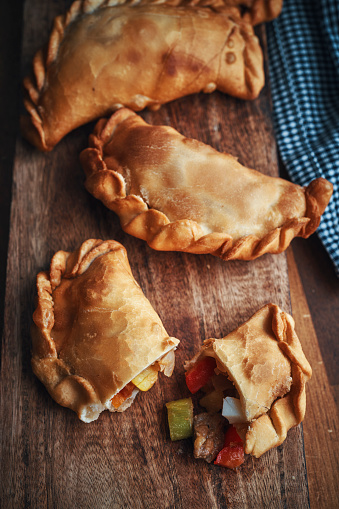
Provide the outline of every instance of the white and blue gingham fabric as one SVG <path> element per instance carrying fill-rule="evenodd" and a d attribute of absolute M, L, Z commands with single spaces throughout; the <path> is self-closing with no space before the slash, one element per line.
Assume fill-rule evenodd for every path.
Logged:
<path fill-rule="evenodd" d="M 275 20 L 267 24 L 267 32 L 269 63 L 269 72 L 273 103 L 275 133 L 282 160 L 292 180 L 296 183 L 304 186 L 316 177 L 324 177 L 334 185 L 334 193 L 321 221 L 317 232 L 334 263 L 339 276 L 339 93 L 339 0 L 285 0 L 281 15 Z"/>

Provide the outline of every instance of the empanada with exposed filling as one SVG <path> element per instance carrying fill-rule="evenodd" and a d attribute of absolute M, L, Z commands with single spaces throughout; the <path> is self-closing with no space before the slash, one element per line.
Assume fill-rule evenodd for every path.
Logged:
<path fill-rule="evenodd" d="M 215 358 L 218 373 L 225 375 L 234 385 L 238 393 L 236 398 L 225 397 L 222 413 L 237 429 L 244 441 L 244 452 L 259 457 L 268 450 L 281 444 L 285 439 L 290 428 L 299 424 L 304 418 L 306 406 L 305 384 L 312 374 L 311 368 L 303 352 L 294 328 L 294 319 L 274 304 L 268 304 L 258 311 L 246 322 L 222 339 L 206 339 L 201 350 L 191 361 L 186 363 L 186 369 L 190 369 L 207 356 Z"/>
<path fill-rule="evenodd" d="M 293 237 L 298 236 L 307 237 L 315 231 L 332 193 L 332 184 L 321 178 L 314 180 L 305 189 L 283 179 L 270 177 L 243 166 L 231 155 L 219 152 L 200 142 L 186 138 L 169 126 L 150 126 L 139 116 L 130 110 L 121 108 L 108 120 L 99 121 L 89 142 L 90 147 L 81 153 L 81 161 L 86 174 L 86 188 L 109 208 L 119 215 L 122 228 L 128 233 L 144 240 L 154 249 L 195 253 L 210 253 L 226 260 L 233 259 L 251 260 L 265 253 L 278 253 L 286 249 Z"/>
<path fill-rule="evenodd" d="M 175 338 L 169 337 L 159 317 L 133 277 L 124 247 L 116 241 L 87 240 L 75 253 L 60 251 L 53 256 L 49 272 L 40 272 L 37 277 L 38 303 L 33 318 L 32 337 L 33 341 L 32 356 L 33 371 L 44 384 L 51 395 L 58 403 L 75 411 L 83 422 L 90 422 L 96 419 L 103 410 L 122 411 L 130 406 L 139 390 L 148 390 L 156 381 L 160 370 L 167 376 L 171 376 L 174 366 L 174 350 L 180 341 Z"/>
<path fill-rule="evenodd" d="M 257 97 L 264 84 L 264 76 L 262 51 L 251 24 L 242 20 L 239 7 L 227 7 L 227 1 L 215 0 L 192 2 L 161 0 L 155 3 L 148 0 L 137 2 L 124 2 L 96 0 L 74 2 L 67 14 L 56 18 L 46 51 L 40 50 L 33 60 L 33 77 L 25 77 L 24 84 L 26 91 L 25 106 L 30 116 L 23 116 L 21 121 L 23 135 L 41 150 L 50 150 L 70 131 L 83 124 L 110 113 L 123 105 L 137 111 L 149 106 L 154 109 L 165 103 L 184 96 L 202 91 L 209 93 L 216 89 L 242 99 L 252 99 Z M 257 2 L 249 0 L 240 3 L 253 5 L 254 11 Z M 259 4 L 268 5 L 275 3 L 261 0 Z"/>

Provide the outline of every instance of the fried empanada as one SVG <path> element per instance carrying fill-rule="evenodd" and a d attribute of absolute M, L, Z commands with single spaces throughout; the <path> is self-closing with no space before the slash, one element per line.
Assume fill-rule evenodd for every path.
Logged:
<path fill-rule="evenodd" d="M 124 231 L 146 241 L 153 249 L 168 251 L 183 251 L 193 253 L 210 253 L 226 260 L 235 259 L 251 260 L 265 253 L 278 253 L 286 249 L 294 236 L 307 237 L 315 231 L 332 193 L 332 184 L 324 179 L 317 179 L 304 188 L 279 178 L 270 177 L 245 167 L 229 154 L 221 153 L 198 141 L 186 138 L 169 126 L 150 126 L 139 116 L 130 110 L 121 108 L 109 120 L 103 119 L 98 122 L 89 142 L 90 147 L 81 153 L 81 161 L 87 177 L 85 185 L 89 191 L 109 208 L 118 214 Z"/>
<path fill-rule="evenodd" d="M 33 316 L 34 322 L 32 329 L 32 363 L 33 371 L 46 387 L 51 396 L 61 405 L 73 409 L 82 421 L 90 422 L 96 419 L 103 410 L 123 411 L 130 406 L 139 390 L 148 390 L 157 380 L 158 371 L 163 371 L 166 376 L 171 376 L 174 366 L 174 350 L 180 341 L 175 338 L 169 337 L 161 321 L 132 275 L 124 246 L 114 241 L 87 240 L 75 253 L 60 251 L 53 256 L 49 272 L 40 272 L 37 277 L 38 303 Z"/>
<path fill-rule="evenodd" d="M 225 375 L 234 385 L 238 393 L 236 398 L 225 397 L 222 413 L 236 428 L 244 440 L 244 452 L 259 457 L 268 450 L 281 444 L 285 439 L 290 428 L 299 424 L 304 418 L 306 406 L 305 384 L 312 374 L 311 368 L 303 352 L 294 328 L 294 319 L 274 304 L 268 304 L 252 316 L 249 320 L 222 339 L 209 339 L 205 341 L 200 353 L 185 365 L 186 369 L 191 369 L 206 356 L 215 358 L 218 372 Z"/>
<path fill-rule="evenodd" d="M 264 76 L 262 51 L 251 24 L 243 21 L 238 8 L 226 7 L 221 0 L 213 0 L 188 3 L 178 0 L 161 0 L 157 3 L 147 0 L 139 2 L 123 2 L 97 0 L 87 1 L 83 0 L 74 2 L 67 14 L 56 18 L 46 51 L 40 50 L 36 55 L 33 62 L 34 77 L 28 77 L 23 81 L 26 91 L 25 106 L 30 116 L 22 117 L 22 131 L 24 136 L 41 150 L 49 151 L 70 131 L 83 124 L 110 113 L 121 106 L 126 106 L 136 111 L 141 110 L 147 106 L 156 109 L 165 103 L 184 96 L 202 91 L 208 93 L 218 90 L 242 99 L 252 99 L 257 97 L 264 84 Z"/>

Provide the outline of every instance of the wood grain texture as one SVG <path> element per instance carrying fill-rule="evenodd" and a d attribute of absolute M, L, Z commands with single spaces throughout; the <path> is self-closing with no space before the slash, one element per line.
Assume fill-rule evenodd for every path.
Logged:
<path fill-rule="evenodd" d="M 146 244 L 121 232 L 117 217 L 87 193 L 83 185 L 84 177 L 78 161 L 79 151 L 84 148 L 92 125 L 84 127 L 69 135 L 52 153 L 42 154 L 18 138 L 13 175 L 11 221 L 7 275 L 5 321 L 2 349 L 1 417 L 2 421 L 1 464 L 2 477 L 1 494 L 4 507 L 160 508 L 248 508 L 304 508 L 310 506 L 301 426 L 290 431 L 285 443 L 257 460 L 250 458 L 235 472 L 193 460 L 191 440 L 170 443 L 166 421 L 165 402 L 188 395 L 184 384 L 183 361 L 195 354 L 204 338 L 223 336 L 249 317 L 264 304 L 271 301 L 290 312 L 288 273 L 285 255 L 267 255 L 250 263 L 237 261 L 226 263 L 214 257 L 152 251 Z M 58 249 L 73 250 L 84 240 L 92 237 L 117 240 L 126 247 L 134 275 L 162 319 L 168 332 L 181 340 L 175 372 L 170 381 L 162 377 L 149 393 L 140 394 L 131 408 L 123 414 L 102 414 L 96 423 L 81 423 L 74 413 L 57 405 L 31 372 L 29 331 L 34 304 L 36 272 L 47 268 L 52 254 Z M 277 176 L 277 160 L 271 120 L 269 94 L 266 87 L 258 100 L 246 103 L 217 93 L 186 98 L 168 105 L 156 113 L 144 112 L 143 117 L 150 123 L 172 125 L 186 136 L 195 137 L 221 150 L 237 155 L 242 163 Z M 35 0 L 25 4 L 23 45 L 23 68 L 26 73 L 35 50 L 46 40 L 53 16 L 65 10 L 69 2 Z"/>
<path fill-rule="evenodd" d="M 308 412 L 303 424 L 305 450 L 311 508 L 339 508 L 339 455 L 338 428 L 338 412 L 329 381 L 313 325 L 309 309 L 291 248 L 287 252 L 288 267 L 291 287 L 291 298 L 293 315 L 298 317 L 296 328 L 297 333 L 301 339 L 303 349 L 313 369 L 313 375 L 306 388 Z"/>

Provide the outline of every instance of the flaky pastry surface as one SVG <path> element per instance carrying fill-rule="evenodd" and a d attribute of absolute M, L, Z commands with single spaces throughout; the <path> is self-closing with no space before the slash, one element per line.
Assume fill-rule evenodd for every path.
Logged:
<path fill-rule="evenodd" d="M 222 339 L 209 339 L 205 341 L 201 351 L 197 356 L 186 364 L 187 370 L 205 355 L 215 357 L 218 369 L 232 381 L 238 392 L 243 412 L 247 422 L 234 424 L 243 438 L 245 453 L 259 457 L 268 450 L 279 445 L 285 440 L 288 430 L 302 421 L 305 415 L 306 405 L 305 384 L 312 374 L 311 368 L 303 352 L 294 328 L 294 319 L 274 304 L 268 304 L 262 308 L 246 322 Z"/>
<path fill-rule="evenodd" d="M 315 179 L 306 189 L 279 178 L 270 177 L 243 166 L 231 155 L 219 152 L 200 142 L 186 138 L 171 127 L 149 125 L 139 116 L 130 110 L 121 108 L 109 120 L 103 119 L 98 122 L 89 141 L 89 148 L 81 153 L 81 161 L 87 177 L 85 185 L 89 191 L 109 208 L 119 215 L 122 228 L 128 233 L 144 240 L 154 249 L 198 253 L 210 253 L 226 260 L 233 259 L 251 260 L 265 253 L 278 253 L 286 249 L 295 236 L 308 237 L 319 226 L 320 218 L 332 194 L 332 184 L 324 179 Z"/>
<path fill-rule="evenodd" d="M 74 2 L 67 14 L 56 18 L 46 51 L 40 50 L 33 60 L 33 77 L 24 78 L 24 86 L 26 91 L 25 106 L 30 116 L 24 116 L 21 123 L 23 135 L 41 150 L 51 150 L 68 132 L 85 123 L 108 114 L 124 105 L 138 112 L 147 106 L 155 109 L 165 103 L 183 96 L 203 91 L 209 93 L 217 89 L 245 100 L 257 97 L 264 84 L 263 55 L 258 41 L 250 22 L 242 20 L 239 7 L 227 7 L 228 1 L 216 0 L 186 2 L 182 0 L 161 0 L 157 3 L 147 0 L 132 2 L 78 0 Z"/>
<path fill-rule="evenodd" d="M 37 277 L 38 303 L 33 316 L 34 322 L 32 329 L 32 370 L 44 384 L 51 395 L 58 403 L 74 410 L 83 421 L 88 422 L 96 419 L 102 410 L 107 408 L 112 411 L 111 398 L 136 376 L 151 364 L 158 362 L 160 370 L 169 376 L 174 368 L 168 357 L 180 342 L 176 339 L 169 337 L 161 321 L 132 275 L 126 252 L 122 245 L 114 241 L 87 240 L 74 254 L 60 251 L 53 256 L 49 272 L 40 272 Z M 134 394 L 127 406 L 131 404 Z"/>

